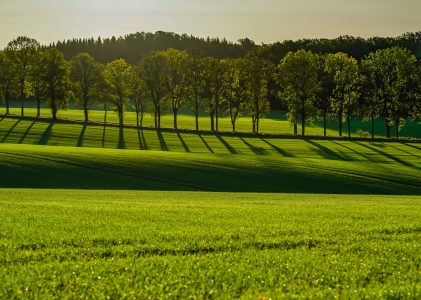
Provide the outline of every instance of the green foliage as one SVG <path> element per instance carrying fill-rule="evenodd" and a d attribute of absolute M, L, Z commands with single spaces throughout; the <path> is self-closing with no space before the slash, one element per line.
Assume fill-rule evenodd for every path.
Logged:
<path fill-rule="evenodd" d="M 389 196 L 371 196 L 220 193 L 48 190 L 7 190 L 0 190 L 0 243 L 1 247 L 0 282 L 0 298 L 135 298 L 173 299 L 178 298 L 248 299 L 269 298 L 402 298 L 417 299 L 421 297 L 419 261 L 421 230 L 421 197 Z"/>
<path fill-rule="evenodd" d="M 46 98 L 54 120 L 57 118 L 57 114 L 60 109 L 66 109 L 70 95 L 69 93 L 70 89 L 70 66 L 61 52 L 54 48 L 50 48 L 41 52 L 40 63 L 43 67 L 44 71 L 42 74 L 42 80 L 44 83 L 46 90 Z"/>
<path fill-rule="evenodd" d="M 119 123 L 121 126 L 124 125 L 124 113 L 127 107 L 127 103 L 133 92 L 131 88 L 131 83 L 133 80 L 134 73 L 132 67 L 128 65 L 124 59 L 119 59 L 107 64 L 104 70 L 103 74 L 105 82 L 108 88 L 109 94 L 109 100 L 114 106 L 115 111 L 118 113 L 119 119 Z"/>
<path fill-rule="evenodd" d="M 89 121 L 88 112 L 90 107 L 95 100 L 98 99 L 102 85 L 102 66 L 95 61 L 94 57 L 91 56 L 87 53 L 83 52 L 76 55 L 71 61 L 71 76 L 76 102 L 84 109 L 85 115 L 85 121 Z"/>
<path fill-rule="evenodd" d="M 278 67 L 278 72 L 276 75 L 276 79 L 281 88 L 280 97 L 288 103 L 288 108 L 289 118 L 291 122 L 296 124 L 298 121 L 298 114 L 300 114 L 302 125 L 302 136 L 305 136 L 305 121 L 310 118 L 314 114 L 313 109 L 313 104 L 320 89 L 320 81 L 318 75 L 318 57 L 309 51 L 300 50 L 294 53 L 290 51 L 280 63 Z"/>

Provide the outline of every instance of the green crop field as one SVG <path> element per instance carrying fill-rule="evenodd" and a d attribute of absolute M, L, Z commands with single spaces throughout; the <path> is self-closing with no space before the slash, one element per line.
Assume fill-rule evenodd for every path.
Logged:
<path fill-rule="evenodd" d="M 321 195 L 179 192 L 102 191 L 2 189 L 0 193 L 1 220 L 0 225 L 0 299 L 29 297 L 34 298 L 194 298 L 248 299 L 309 298 L 360 298 L 419 299 L 421 295 L 421 218 L 421 196 L 383 196 Z"/>
<path fill-rule="evenodd" d="M 41 122 L 0 117 L 0 299 L 27 298 L 169 299 L 202 298 L 231 299 L 328 298 L 417 299 L 421 297 L 421 143 L 299 139 L 164 132 L 124 128 Z M 289 126 L 286 121 L 267 120 L 271 126 Z"/>

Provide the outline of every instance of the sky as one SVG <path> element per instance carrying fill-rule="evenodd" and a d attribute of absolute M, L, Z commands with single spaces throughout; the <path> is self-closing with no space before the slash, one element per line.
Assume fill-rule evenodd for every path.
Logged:
<path fill-rule="evenodd" d="M 8 42 L 21 34 L 35 38 L 43 44 L 71 38 L 119 36 L 142 31 L 148 32 L 163 31 L 192 34 L 201 37 L 224 37 L 231 41 L 236 41 L 241 38 L 247 37 L 259 43 L 270 43 L 287 39 L 314 38 L 333 38 L 342 35 L 351 35 L 364 37 L 381 36 L 396 36 L 409 31 L 421 31 L 421 0 L 0 0 L 0 48 L 5 47 Z"/>

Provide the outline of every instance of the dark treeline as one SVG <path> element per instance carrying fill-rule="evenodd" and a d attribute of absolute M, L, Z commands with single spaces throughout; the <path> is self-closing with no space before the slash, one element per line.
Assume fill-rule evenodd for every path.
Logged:
<path fill-rule="evenodd" d="M 246 38 L 234 43 L 230 42 L 225 39 L 213 38 L 199 38 L 189 35 L 180 35 L 173 33 L 160 31 L 155 33 L 138 33 L 127 35 L 123 37 L 79 39 L 66 40 L 52 45 L 64 53 L 65 59 L 70 59 L 80 52 L 86 52 L 96 58 L 99 62 L 106 63 L 116 59 L 123 58 L 130 64 L 136 64 L 144 56 L 153 51 L 159 51 L 171 48 L 182 50 L 206 57 L 209 56 L 219 58 L 235 58 L 244 56 L 247 52 L 254 50 L 255 54 L 276 64 L 289 52 L 295 52 L 302 49 L 320 54 L 336 53 L 340 52 L 345 53 L 359 60 L 370 53 L 395 46 L 399 46 L 407 49 L 419 59 L 421 59 L 421 31 L 413 33 L 406 33 L 397 37 L 376 37 L 365 39 L 359 37 L 343 36 L 333 39 L 303 39 L 295 41 L 289 40 L 267 45 L 257 45 L 251 40 Z"/>
<path fill-rule="evenodd" d="M 343 135 L 343 124 L 347 123 L 348 133 L 351 138 L 351 119 L 357 117 L 372 121 L 371 136 L 375 136 L 375 120 L 383 117 L 388 139 L 391 135 L 391 128 L 395 124 L 397 140 L 401 128 L 408 119 L 419 119 L 421 109 L 421 64 L 414 53 L 413 42 L 409 43 L 409 48 L 397 45 L 353 56 L 345 52 L 331 50 L 323 54 L 318 49 L 294 48 L 287 52 L 275 52 L 277 45 L 257 47 L 249 40 L 243 40 L 241 44 L 197 39 L 191 37 L 160 33 L 155 35 L 139 34 L 146 40 L 167 37 L 169 45 L 172 39 L 189 40 L 193 43 L 205 43 L 225 44 L 234 57 L 215 57 L 204 51 L 189 51 L 172 48 L 162 41 L 158 43 L 163 50 L 139 49 L 126 47 L 142 58 L 133 64 L 122 58 L 117 58 L 105 63 L 86 51 L 78 52 L 67 60 L 61 50 L 55 47 L 41 47 L 37 41 L 26 37 L 19 37 L 11 42 L 0 54 L 0 99 L 4 100 L 8 115 L 11 100 L 19 100 L 23 117 L 26 100 L 31 99 L 37 102 L 37 116 L 40 116 L 41 103 L 46 102 L 55 120 L 60 109 L 66 109 L 69 101 L 75 101 L 84 112 L 86 123 L 93 103 L 102 103 L 104 107 L 104 125 L 107 121 L 107 112 L 110 107 L 118 114 L 119 124 L 123 127 L 125 114 L 129 106 L 135 110 L 139 129 L 143 126 L 143 116 L 147 111 L 153 114 L 156 128 L 161 128 L 161 116 L 169 111 L 173 113 L 174 129 L 178 129 L 178 114 L 181 108 L 188 108 L 195 114 L 197 132 L 199 128 L 199 109 L 206 106 L 212 131 L 218 132 L 220 117 L 229 117 L 234 133 L 238 117 L 250 117 L 252 133 L 258 133 L 260 120 L 271 110 L 271 96 L 288 112 L 288 118 L 294 129 L 294 134 L 298 136 L 298 125 L 301 124 L 301 135 L 305 137 L 307 121 L 314 119 L 323 119 L 325 137 L 327 120 L 337 120 L 339 137 Z M 416 40 L 419 34 L 407 34 L 393 41 Z M 272 52 L 280 58 L 279 62 L 268 54 Z M 114 41 L 124 45 L 127 38 Z M 109 42 L 101 41 L 102 46 Z M 350 38 L 341 38 L 349 42 Z"/>
<path fill-rule="evenodd" d="M 123 37 L 79 39 L 68 40 L 49 45 L 55 47 L 63 53 L 66 59 L 70 59 L 79 53 L 86 52 L 95 58 L 100 62 L 105 63 L 110 62 L 116 59 L 123 58 L 130 64 L 137 64 L 141 58 L 153 51 L 162 51 L 171 48 L 181 50 L 185 50 L 200 56 L 222 58 L 231 58 L 244 56 L 246 53 L 256 47 L 255 43 L 247 38 L 240 40 L 236 43 L 229 42 L 225 39 L 213 38 L 200 38 L 185 34 L 181 35 L 173 33 L 159 31 L 155 33 L 138 33 L 127 35 Z"/>

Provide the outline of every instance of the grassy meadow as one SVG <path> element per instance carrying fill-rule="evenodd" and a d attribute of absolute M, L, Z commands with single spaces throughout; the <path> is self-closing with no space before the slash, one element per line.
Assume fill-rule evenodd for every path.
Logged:
<path fill-rule="evenodd" d="M 114 299 L 234 299 L 310 299 L 420 299 L 421 292 L 421 144 L 412 142 L 384 142 L 280 138 L 183 133 L 74 124 L 63 124 L 0 117 L 0 299 L 28 298 L 37 299 L 109 298 Z M 279 119 L 265 119 L 261 131 L 272 133 L 288 133 L 292 131 L 287 121 Z M 82 111 L 62 111 L 61 118 L 81 119 Z M 193 128 L 193 117 L 185 115 L 180 118 L 181 127 Z M 411 123 L 408 136 L 419 137 L 419 125 Z M 239 119 L 239 131 L 249 131 L 249 119 Z M 309 134 L 321 134 L 321 128 L 314 124 L 309 130 Z M 102 112 L 91 113 L 92 119 L 102 120 Z M 224 130 L 230 131 L 229 122 L 225 119 L 221 123 Z M 171 128 L 171 116 L 165 116 L 164 125 Z M 127 113 L 127 122 L 134 124 L 134 114 Z M 329 133 L 336 136 L 336 130 L 330 129 Z"/>
<path fill-rule="evenodd" d="M 185 298 L 249 299 L 312 298 L 419 299 L 421 295 L 420 253 L 421 249 L 421 196 L 396 196 L 226 193 L 142 191 L 104 191 L 4 189 L 0 191 L 0 262 L 0 299 L 21 298 L 140 298 L 167 299 Z"/>

